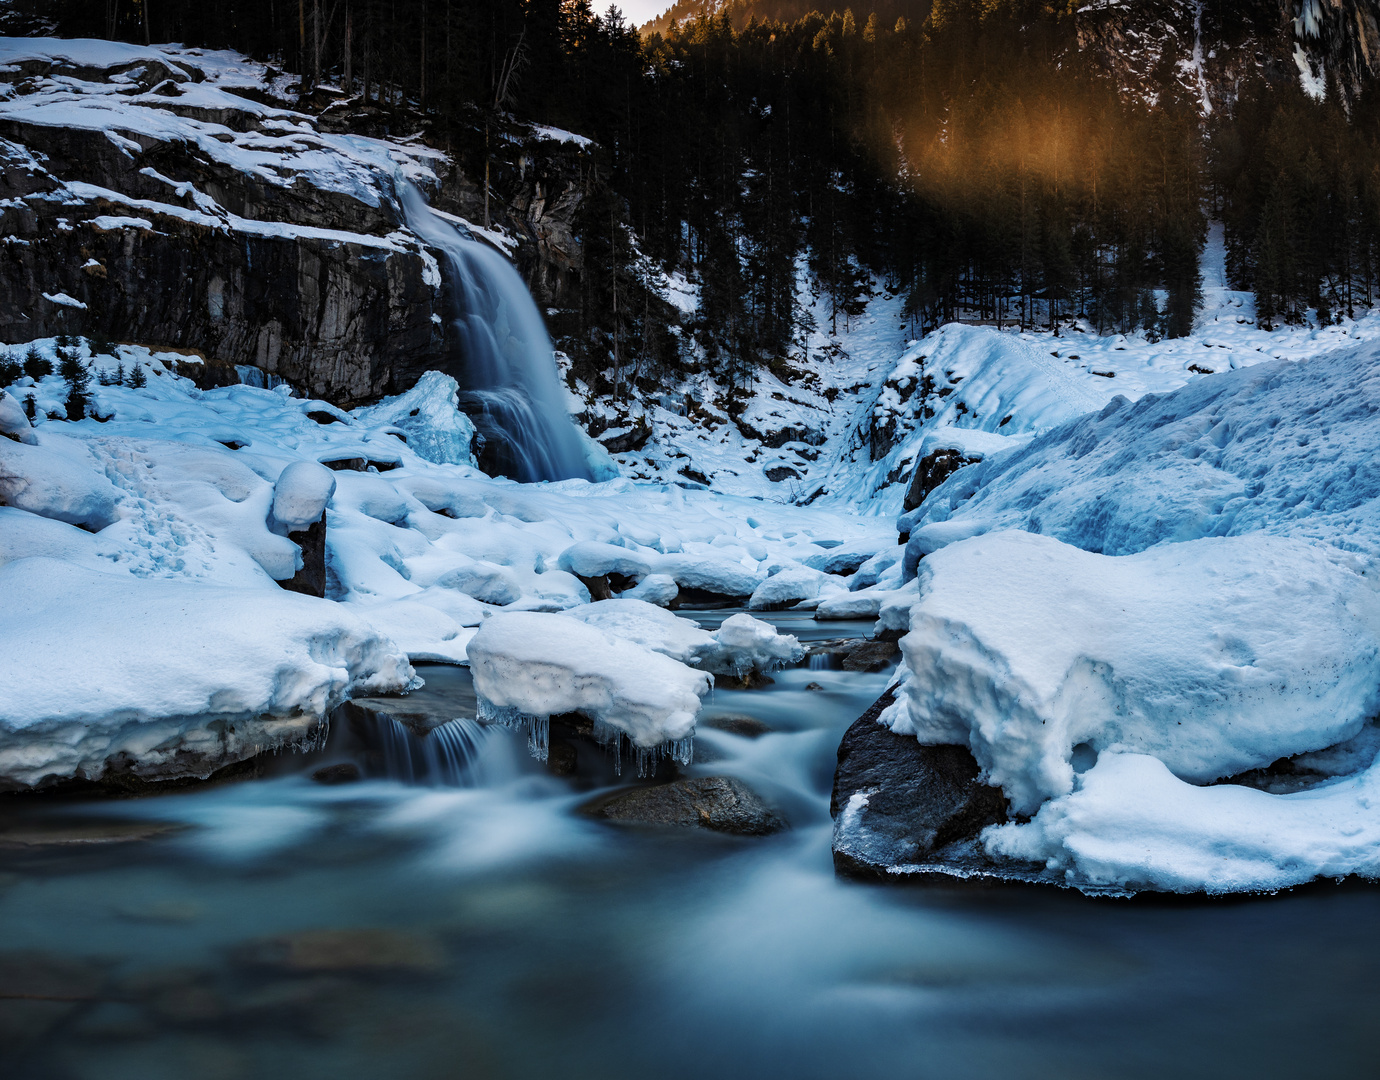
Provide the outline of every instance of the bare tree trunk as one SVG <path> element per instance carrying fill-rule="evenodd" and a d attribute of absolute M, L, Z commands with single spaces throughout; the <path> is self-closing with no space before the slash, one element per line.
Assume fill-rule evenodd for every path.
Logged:
<path fill-rule="evenodd" d="M 149 4 L 151 0 L 142 0 L 142 6 L 144 37 L 144 42 L 147 47 L 151 44 L 151 34 Z"/>
<path fill-rule="evenodd" d="M 345 90 L 347 94 L 351 93 L 353 88 L 352 83 L 352 12 L 347 2 L 344 33 L 344 62 L 343 60 Z"/>

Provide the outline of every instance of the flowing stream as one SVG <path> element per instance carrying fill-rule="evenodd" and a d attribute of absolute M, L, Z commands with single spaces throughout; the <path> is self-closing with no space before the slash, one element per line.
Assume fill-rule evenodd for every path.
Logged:
<path fill-rule="evenodd" d="M 473 723 L 473 693 L 464 670 L 424 665 L 417 719 L 384 731 L 343 722 L 320 754 L 276 759 L 277 775 L 122 802 L 9 799 L 0 808 L 0 987 L 21 987 L 0 1000 L 0 1074 L 12 1080 L 75 1078 L 687 1077 L 1189 1077 L 1374 1074 L 1370 1019 L 1380 1001 L 1380 892 L 1360 886 L 1306 888 L 1288 896 L 1213 902 L 1092 900 L 1053 889 L 870 885 L 835 879 L 830 862 L 828 798 L 840 734 L 884 688 L 890 676 L 803 667 L 780 673 L 765 691 L 716 691 L 701 720 L 692 775 L 738 775 L 789 818 L 791 830 L 765 839 L 610 825 L 577 813 L 604 778 L 558 778 L 527 758 L 521 737 Z M 309 774 L 352 755 L 367 767 L 362 781 L 323 786 Z M 770 617 L 787 631 L 820 638 L 856 633 L 860 624 L 822 625 L 787 615 Z M 772 730 L 749 739 L 710 726 L 721 715 L 751 716 Z"/>
<path fill-rule="evenodd" d="M 448 345 L 453 351 L 447 367 L 466 393 L 464 403 L 486 440 L 485 461 L 490 471 L 523 482 L 591 477 L 579 434 L 566 409 L 553 358 L 553 348 L 540 313 L 525 284 L 507 259 L 490 247 L 464 235 L 459 228 L 434 213 L 416 187 L 400 181 L 399 196 L 409 228 L 442 255 L 447 289 Z"/>

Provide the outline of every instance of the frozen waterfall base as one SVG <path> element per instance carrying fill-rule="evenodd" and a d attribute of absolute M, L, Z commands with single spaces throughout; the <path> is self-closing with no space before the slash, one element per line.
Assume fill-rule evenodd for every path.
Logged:
<path fill-rule="evenodd" d="M 966 746 L 926 746 L 910 736 L 897 735 L 877 721 L 881 712 L 895 699 L 890 689 L 849 728 L 840 743 L 831 804 L 834 819 L 833 856 L 837 874 L 879 881 L 999 881 L 1056 883 L 1040 865 L 991 858 L 977 839 L 983 827 L 1007 821 L 1006 801 L 1000 790 L 979 782 L 979 767 Z"/>

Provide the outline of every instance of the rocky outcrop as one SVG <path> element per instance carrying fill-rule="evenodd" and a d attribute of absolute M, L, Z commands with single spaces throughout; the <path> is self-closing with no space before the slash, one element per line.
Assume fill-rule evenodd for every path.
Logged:
<path fill-rule="evenodd" d="M 1242 79 L 1258 74 L 1273 82 L 1302 79 L 1308 88 L 1318 93 L 1331 73 L 1351 101 L 1380 73 L 1380 0 L 1246 0 L 1231 4 L 1204 4 L 1186 0 L 1101 0 L 1079 6 L 1074 19 L 1078 50 L 1095 59 L 1126 91 L 1157 98 L 1165 81 L 1175 82 L 1187 97 L 1214 111 L 1231 98 Z"/>
<path fill-rule="evenodd" d="M 975 877 L 1034 877 L 1033 870 L 997 862 L 988 856 L 977 841 L 983 828 L 1006 820 L 1006 803 L 1001 791 L 982 782 L 979 767 L 966 746 L 924 746 L 914 738 L 895 734 L 876 720 L 895 697 L 890 689 L 849 728 L 840 744 L 831 805 L 834 822 L 833 852 L 836 871 L 845 875 L 892 880 L 938 876 Z"/>

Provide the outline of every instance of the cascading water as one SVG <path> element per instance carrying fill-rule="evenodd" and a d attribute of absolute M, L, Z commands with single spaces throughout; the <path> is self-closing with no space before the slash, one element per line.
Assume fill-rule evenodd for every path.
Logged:
<path fill-rule="evenodd" d="M 486 439 L 486 464 L 494 471 L 523 482 L 592 477 L 579 435 L 565 408 L 550 341 L 539 310 L 515 269 L 501 254 L 471 238 L 433 212 L 416 186 L 400 181 L 398 192 L 408 227 L 442 255 L 449 287 L 447 348 L 455 351 L 449 371 L 464 388 L 477 427 Z"/>

